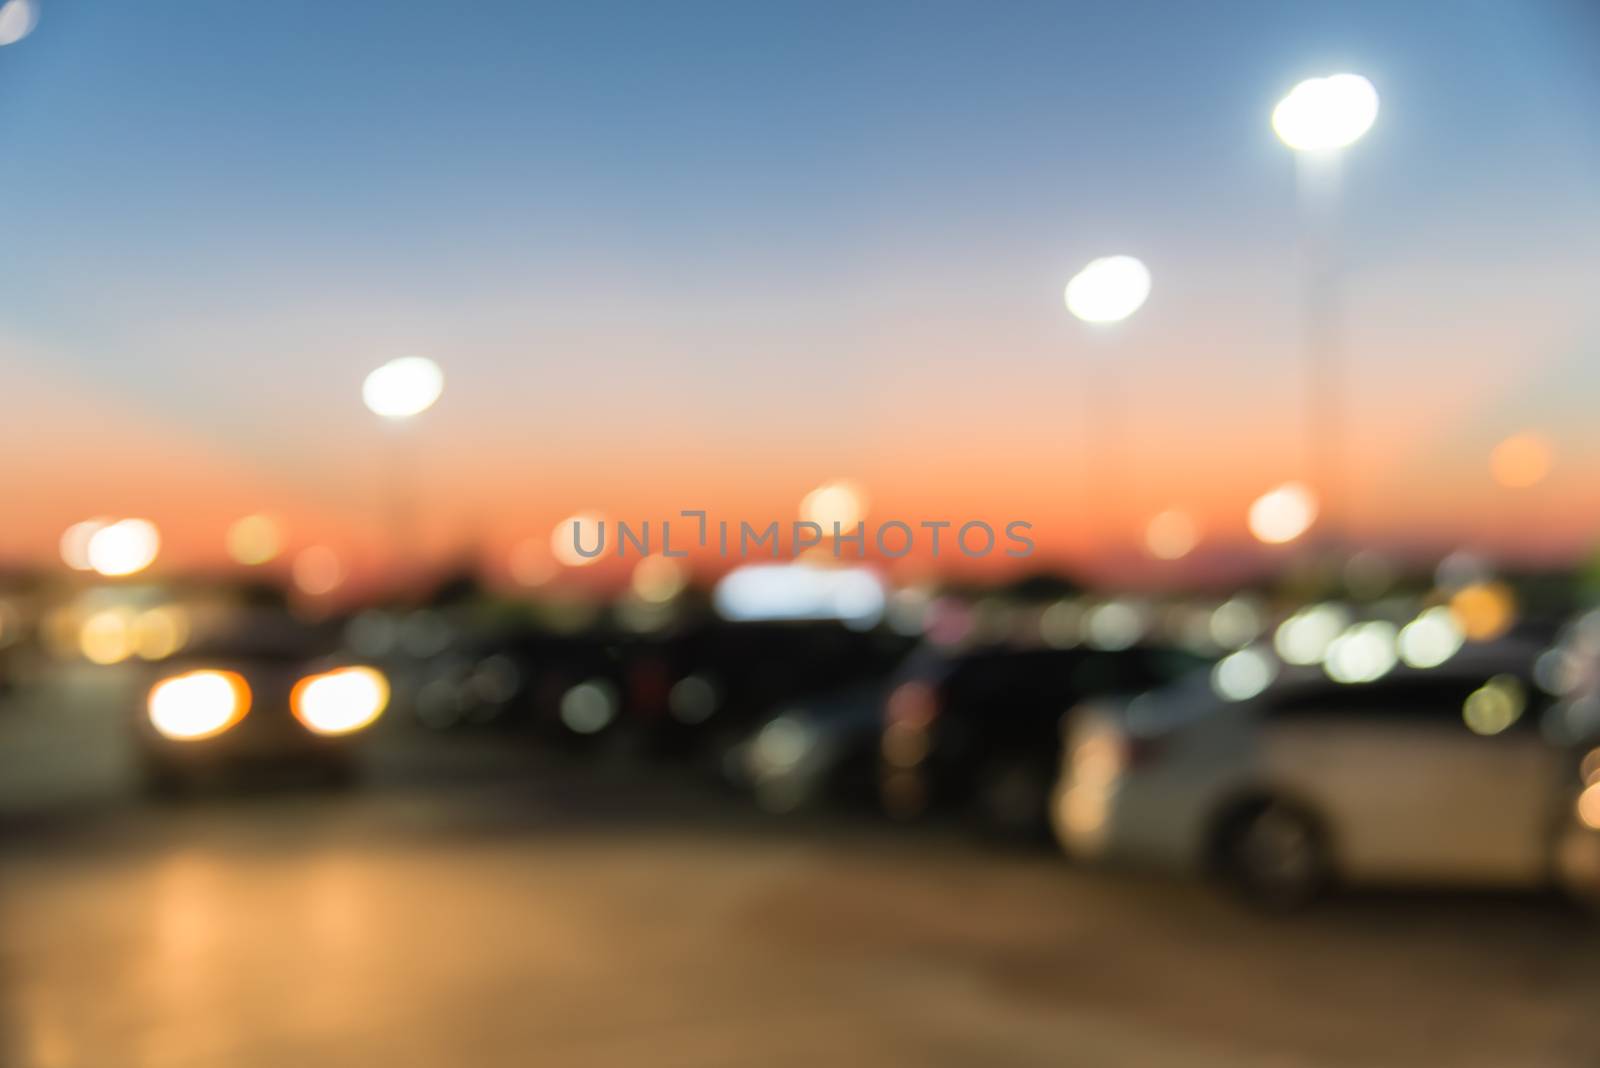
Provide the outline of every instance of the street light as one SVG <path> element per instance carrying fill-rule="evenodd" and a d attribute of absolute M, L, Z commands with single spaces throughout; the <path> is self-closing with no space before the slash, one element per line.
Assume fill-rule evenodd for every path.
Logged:
<path fill-rule="evenodd" d="M 822 528 L 824 537 L 830 536 L 836 523 L 842 530 L 854 528 L 866 514 L 866 494 L 855 484 L 846 480 L 836 480 L 820 485 L 806 494 L 800 503 L 800 516 L 802 520 L 815 523 Z"/>
<path fill-rule="evenodd" d="M 159 531 L 153 523 L 144 519 L 124 519 L 100 527 L 89 538 L 87 544 L 87 561 L 95 572 L 108 577 L 123 577 L 142 571 L 153 563 L 159 553 L 160 541 Z"/>
<path fill-rule="evenodd" d="M 1124 321 L 1140 308 L 1148 298 L 1151 286 L 1151 275 L 1144 263 L 1132 256 L 1116 255 L 1093 260 L 1073 277 L 1065 287 L 1064 298 L 1068 310 L 1077 318 L 1087 323 L 1106 324 Z"/>
<path fill-rule="evenodd" d="M 1292 542 L 1310 529 L 1316 519 L 1318 507 L 1315 495 L 1307 487 L 1290 481 L 1265 493 L 1253 502 L 1249 510 L 1249 527 L 1253 535 L 1264 544 L 1275 545 Z"/>
<path fill-rule="evenodd" d="M 1302 213 L 1307 217 L 1305 235 L 1306 282 L 1304 338 L 1307 363 L 1307 462 L 1311 481 L 1322 500 L 1322 514 L 1337 522 L 1342 501 L 1336 484 L 1344 462 L 1342 355 L 1343 316 L 1335 237 L 1341 150 L 1357 141 L 1372 127 L 1379 110 L 1379 96 L 1370 81 L 1357 74 L 1341 73 L 1301 82 L 1275 106 L 1270 122 L 1279 140 L 1295 151 Z"/>
<path fill-rule="evenodd" d="M 1369 130 L 1378 115 L 1379 99 L 1376 90 L 1366 78 L 1353 74 L 1337 74 L 1329 77 L 1308 79 L 1296 86 L 1275 108 L 1272 117 L 1273 130 L 1287 146 L 1298 151 L 1332 151 L 1351 145 Z"/>
<path fill-rule="evenodd" d="M 1102 536 L 1108 549 L 1115 533 L 1114 499 L 1125 486 L 1124 458 L 1126 423 L 1115 373 L 1106 360 L 1090 372 L 1091 385 L 1086 392 L 1092 429 L 1089 446 L 1090 482 L 1103 518 Z M 1125 321 L 1145 304 L 1151 289 L 1151 273 L 1144 263 L 1131 255 L 1115 255 L 1092 260 L 1068 281 L 1064 291 L 1064 304 L 1074 317 L 1099 329 Z"/>
<path fill-rule="evenodd" d="M 39 10 L 37 0 L 8 0 L 0 5 L 0 46 L 13 44 L 28 36 L 36 27 L 39 17 Z"/>
<path fill-rule="evenodd" d="M 419 356 L 408 356 L 389 361 L 368 374 L 362 385 L 362 399 L 368 410 L 401 428 L 405 423 L 431 408 L 441 395 L 444 384 L 444 373 L 433 360 Z M 413 520 L 416 509 L 416 458 L 410 447 L 408 434 L 395 434 L 390 452 L 391 472 L 391 532 L 399 570 L 411 564 Z"/>
<path fill-rule="evenodd" d="M 434 404 L 442 393 L 444 382 L 443 372 L 435 362 L 425 357 L 412 356 L 392 360 L 371 372 L 363 383 L 363 401 L 372 412 L 386 418 L 398 420 L 408 419 L 424 412 Z"/>

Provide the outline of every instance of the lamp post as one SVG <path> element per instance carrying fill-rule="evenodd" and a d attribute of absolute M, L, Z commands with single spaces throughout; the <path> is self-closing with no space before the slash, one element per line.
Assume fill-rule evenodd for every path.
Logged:
<path fill-rule="evenodd" d="M 403 582 L 414 559 L 417 486 L 416 458 L 405 426 L 414 418 L 432 407 L 442 393 L 444 382 L 443 372 L 435 362 L 425 357 L 411 356 L 392 360 L 373 370 L 363 382 L 362 397 L 367 409 L 391 424 L 390 465 L 390 522 L 397 577 Z"/>
<path fill-rule="evenodd" d="M 1116 518 L 1127 478 L 1126 419 L 1120 381 L 1108 360 L 1098 359 L 1089 371 L 1089 385 L 1086 391 L 1089 439 L 1085 454 L 1089 469 L 1089 483 L 1100 519 L 1101 551 L 1109 551 L 1117 533 Z M 1149 297 L 1152 276 L 1143 261 L 1129 255 L 1116 255 L 1093 260 L 1070 279 L 1065 288 L 1064 299 L 1068 312 L 1097 332 L 1106 332 L 1138 311 Z"/>
<path fill-rule="evenodd" d="M 1345 460 L 1342 288 L 1335 240 L 1342 150 L 1361 138 L 1370 128 L 1378 115 L 1379 97 L 1371 82 L 1359 75 L 1345 73 L 1302 81 L 1276 105 L 1270 121 L 1278 139 L 1295 152 L 1301 209 L 1306 216 L 1304 342 L 1307 364 L 1307 469 L 1327 522 L 1334 523 L 1348 519 L 1347 503 L 1342 499 L 1340 469 Z"/>

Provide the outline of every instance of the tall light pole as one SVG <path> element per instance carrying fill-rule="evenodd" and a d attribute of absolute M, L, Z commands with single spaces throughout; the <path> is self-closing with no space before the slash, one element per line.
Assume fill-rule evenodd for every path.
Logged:
<path fill-rule="evenodd" d="M 405 429 L 409 421 L 432 407 L 442 393 L 444 382 L 443 372 L 435 362 L 425 357 L 411 356 L 391 360 L 371 372 L 362 383 L 363 402 L 369 410 L 393 425 L 390 447 L 390 525 L 398 579 L 403 583 L 415 557 L 415 531 L 417 487 L 416 457 Z"/>
<path fill-rule="evenodd" d="M 1119 378 L 1108 360 L 1100 358 L 1089 371 L 1090 388 L 1086 389 L 1089 441 L 1086 453 L 1090 486 L 1101 518 L 1100 531 L 1101 551 L 1111 550 L 1117 531 L 1115 520 L 1127 476 L 1126 415 Z M 1139 310 L 1149 297 L 1152 276 L 1143 262 L 1132 256 L 1116 255 L 1093 260 L 1072 277 L 1065 287 L 1064 300 L 1069 313 L 1096 331 L 1107 331 Z"/>
<path fill-rule="evenodd" d="M 1307 465 L 1309 478 L 1321 500 L 1321 513 L 1333 524 L 1349 518 L 1342 492 L 1341 466 L 1346 462 L 1342 290 L 1335 237 L 1340 190 L 1341 151 L 1361 138 L 1374 123 L 1380 106 L 1377 92 L 1366 78 L 1352 73 L 1304 80 L 1278 103 L 1272 114 L 1272 127 L 1281 141 L 1295 151 L 1301 208 L 1306 217 L 1304 342 L 1307 362 Z"/>

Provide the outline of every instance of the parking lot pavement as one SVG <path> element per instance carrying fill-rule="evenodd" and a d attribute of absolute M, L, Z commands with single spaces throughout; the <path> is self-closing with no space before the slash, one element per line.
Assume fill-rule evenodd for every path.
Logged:
<path fill-rule="evenodd" d="M 352 793 L 256 792 L 176 805 L 144 805 L 104 783 L 94 805 L 13 820 L 0 847 L 1 1062 L 22 1068 L 156 1066 L 647 1064 L 1322 1065 L 1588 1065 L 1600 1058 L 1594 1018 L 1599 940 L 1583 917 L 1536 898 L 1351 896 L 1299 917 L 1254 917 L 1192 885 L 1075 871 L 1052 855 L 980 848 L 957 832 L 842 821 L 796 826 L 767 820 L 729 797 L 662 772 L 509 750 L 499 743 L 425 747 L 397 734 L 379 751 L 374 785 Z"/>

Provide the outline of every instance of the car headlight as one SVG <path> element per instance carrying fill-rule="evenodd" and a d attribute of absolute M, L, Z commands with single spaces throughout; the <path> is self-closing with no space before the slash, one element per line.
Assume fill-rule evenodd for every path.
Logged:
<path fill-rule="evenodd" d="M 317 734 L 328 735 L 347 734 L 367 727 L 379 717 L 388 705 L 390 691 L 388 681 L 381 672 L 369 667 L 344 667 L 300 679 L 291 693 L 291 709 L 296 718 L 308 729 Z"/>
<path fill-rule="evenodd" d="M 160 734 L 172 740 L 191 741 L 212 737 L 226 731 L 244 717 L 250 708 L 251 692 L 243 677 L 233 671 L 207 670 L 192 671 L 164 679 L 151 688 L 147 701 L 149 721 Z"/>

